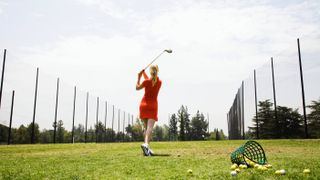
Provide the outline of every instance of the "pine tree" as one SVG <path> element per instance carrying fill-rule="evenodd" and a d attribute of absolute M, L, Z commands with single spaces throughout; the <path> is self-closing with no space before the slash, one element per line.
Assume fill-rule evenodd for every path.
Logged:
<path fill-rule="evenodd" d="M 53 141 L 53 130 L 49 130 L 43 129 L 40 133 L 40 143 L 52 143 Z"/>
<path fill-rule="evenodd" d="M 9 128 L 8 127 L 1 124 L 0 125 L 0 144 L 5 143 L 7 142 L 8 134 L 8 130 Z"/>
<path fill-rule="evenodd" d="M 84 142 L 85 138 L 85 133 L 84 126 L 80 124 L 78 124 L 78 125 L 74 130 L 74 141 L 77 142 Z"/>
<path fill-rule="evenodd" d="M 152 132 L 153 136 L 153 140 L 158 141 L 162 141 L 163 139 L 163 130 L 161 126 L 156 125 L 153 130 L 153 134 Z"/>
<path fill-rule="evenodd" d="M 186 117 L 187 111 L 186 113 L 186 108 L 182 105 L 180 109 L 178 111 L 178 122 L 180 123 L 179 128 L 180 128 L 179 131 L 179 140 L 185 141 L 186 139 L 187 141 L 187 136 L 186 131 L 187 133 L 186 127 L 187 115 Z"/>
<path fill-rule="evenodd" d="M 135 124 L 133 125 L 132 130 L 132 137 L 133 141 L 143 141 L 143 126 L 140 121 L 141 120 L 137 119 Z"/>
<path fill-rule="evenodd" d="M 262 138 L 275 138 L 278 136 L 277 129 L 277 123 L 274 116 L 274 111 L 271 109 L 273 105 L 274 104 L 270 102 L 270 99 L 268 99 L 264 101 L 259 101 L 258 106 L 259 107 L 258 112 L 258 123 L 259 137 Z M 254 127 L 249 127 L 249 130 L 254 134 L 256 134 L 257 127 L 256 116 L 254 116 L 253 121 Z"/>
<path fill-rule="evenodd" d="M 220 137 L 223 141 L 224 139 L 225 141 L 226 137 L 222 129 L 220 129 L 220 133 L 219 131 Z"/>
<path fill-rule="evenodd" d="M 298 109 L 292 110 L 294 109 L 282 106 L 277 106 L 278 111 L 278 126 L 277 128 L 279 133 L 279 137 L 282 138 L 301 138 L 303 134 L 302 123 L 302 118 L 298 111 Z"/>
<path fill-rule="evenodd" d="M 186 140 L 191 140 L 191 134 L 192 136 L 191 127 L 190 114 L 188 113 L 188 109 L 186 106 L 184 116 L 185 122 L 186 138 Z"/>
<path fill-rule="evenodd" d="M 308 126 L 310 137 L 315 138 L 319 138 L 320 136 L 320 97 L 318 101 L 312 101 L 311 105 L 307 106 L 310 110 L 310 112 L 307 117 L 308 119 Z"/>
<path fill-rule="evenodd" d="M 93 129 L 91 125 L 90 127 L 87 131 L 87 142 L 95 142 L 96 140 L 96 133 L 94 127 Z"/>
<path fill-rule="evenodd" d="M 17 130 L 14 136 L 14 142 L 20 144 L 25 144 L 29 143 L 30 139 L 31 136 L 29 135 L 28 130 L 24 125 L 21 125 Z"/>
<path fill-rule="evenodd" d="M 217 128 L 214 130 L 216 135 L 216 140 L 221 140 L 220 134 L 218 128 Z"/>
<path fill-rule="evenodd" d="M 273 105 L 274 104 L 270 102 L 270 99 L 264 101 L 260 101 L 258 106 L 259 106 L 258 118 L 260 122 L 260 126 L 261 138 L 276 138 L 277 135 L 276 130 L 277 128 L 274 117 L 274 112 L 272 109 Z"/>
<path fill-rule="evenodd" d="M 129 124 L 125 129 L 126 134 L 129 138 L 131 142 L 132 139 L 132 133 L 133 127 Z"/>
<path fill-rule="evenodd" d="M 169 126 L 165 124 L 162 126 L 163 132 L 163 140 L 166 141 L 170 140 L 169 137 Z"/>
<path fill-rule="evenodd" d="M 104 125 L 100 120 L 96 126 L 95 124 L 96 139 L 97 137 L 96 141 L 98 142 L 102 142 L 104 141 L 104 137 L 105 131 Z"/>
<path fill-rule="evenodd" d="M 277 120 L 275 117 L 273 108 L 273 102 L 272 104 L 269 99 L 264 101 L 260 101 L 258 106 L 259 106 L 258 116 L 259 124 L 259 134 L 260 138 L 268 139 L 281 138 L 298 138 L 302 137 L 302 120 L 301 116 L 298 111 L 298 109 L 292 110 L 294 109 L 283 106 L 277 106 Z M 256 133 L 256 127 L 248 127 L 250 134 L 255 135 Z M 256 126 L 256 116 L 253 120 L 255 126 Z"/>
<path fill-rule="evenodd" d="M 107 128 L 106 131 L 106 142 L 113 142 L 115 139 L 115 133 L 116 135 L 115 130 L 114 132 L 111 128 Z"/>
<path fill-rule="evenodd" d="M 209 134 L 207 133 L 208 123 L 205 119 L 203 114 L 198 111 L 197 111 L 196 115 L 192 118 L 191 125 L 191 140 L 204 140 Z"/>
<path fill-rule="evenodd" d="M 39 143 L 40 134 L 39 125 L 36 123 L 34 123 L 34 143 Z M 31 140 L 32 132 L 32 123 L 33 125 L 32 121 L 27 127 L 27 131 L 30 138 Z"/>
<path fill-rule="evenodd" d="M 61 120 L 59 120 L 57 124 L 57 142 L 60 143 L 64 143 L 64 138 L 65 128 L 63 126 L 63 121 Z"/>
<path fill-rule="evenodd" d="M 177 123 L 177 118 L 175 114 L 172 114 L 170 119 L 169 130 L 170 137 L 168 138 L 171 140 L 177 140 L 178 130 L 177 125 L 178 121 Z"/>

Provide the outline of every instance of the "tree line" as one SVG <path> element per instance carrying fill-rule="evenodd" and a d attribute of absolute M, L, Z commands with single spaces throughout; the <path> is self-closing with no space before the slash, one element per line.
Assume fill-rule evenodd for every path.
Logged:
<path fill-rule="evenodd" d="M 144 129 L 142 123 L 138 118 L 133 125 L 130 124 L 125 127 L 125 131 L 117 132 L 111 128 L 105 128 L 105 126 L 100 120 L 94 127 L 90 126 L 86 131 L 84 126 L 81 123 L 74 127 L 74 135 L 72 140 L 72 132 L 65 129 L 63 121 L 59 120 L 57 124 L 53 124 L 53 129 L 46 129 L 40 130 L 39 125 L 35 122 L 34 131 L 34 143 L 54 143 L 54 127 L 56 127 L 56 132 L 55 143 L 67 143 L 78 142 L 82 143 L 86 142 L 90 143 L 91 142 L 120 142 L 143 141 L 143 133 Z M 188 108 L 182 105 L 176 114 L 171 114 L 169 125 L 156 125 L 153 130 L 153 141 L 174 141 L 179 140 L 183 141 L 190 140 L 215 140 L 226 139 L 226 138 L 222 130 L 214 129 L 214 131 L 209 133 L 208 130 L 208 123 L 203 114 L 198 111 L 192 118 L 188 112 Z M 25 125 L 20 125 L 20 127 L 11 129 L 11 137 L 10 142 L 13 144 L 27 144 L 31 143 L 32 123 Z M 9 128 L 0 124 L 0 144 L 6 144 L 7 142 Z"/>
<path fill-rule="evenodd" d="M 129 125 L 125 128 L 125 132 L 116 132 L 110 128 L 105 128 L 104 124 L 100 120 L 94 127 L 90 126 L 86 131 L 84 126 L 81 123 L 74 127 L 74 135 L 72 140 L 72 132 L 65 129 L 63 121 L 59 120 L 56 125 L 54 123 L 52 128 L 56 127 L 56 132 L 55 143 L 89 142 L 114 142 L 143 141 L 143 129 L 142 125 L 138 119 L 134 125 Z M 22 125 L 18 128 L 11 128 L 11 137 L 10 142 L 14 144 L 27 144 L 31 143 L 32 123 L 31 123 L 26 126 Z M 34 130 L 34 143 L 54 143 L 54 129 L 43 129 L 41 132 L 37 123 L 35 123 Z M 9 128 L 0 124 L 0 143 L 7 143 L 8 138 L 8 134 Z"/>
<path fill-rule="evenodd" d="M 277 117 L 273 108 L 273 104 L 270 99 L 268 99 L 263 101 L 259 101 L 258 106 L 258 111 L 257 116 L 255 115 L 253 119 L 253 126 L 248 128 L 250 129 L 246 134 L 247 138 L 257 138 L 257 131 L 258 129 L 259 138 L 266 139 L 291 138 L 305 138 L 305 129 L 303 116 L 299 113 L 298 108 L 294 109 L 284 106 L 277 106 Z M 312 103 L 306 107 L 310 110 L 307 116 L 308 137 L 312 138 L 320 138 L 320 98 L 319 100 L 310 102 Z"/>
<path fill-rule="evenodd" d="M 187 107 L 182 105 L 176 114 L 172 114 L 170 117 L 169 126 L 169 140 L 178 140 L 182 141 L 199 140 L 209 140 L 207 139 L 216 140 L 224 139 L 226 138 L 222 130 L 214 129 L 214 132 L 209 133 L 208 128 L 208 121 L 203 114 L 198 111 L 197 112 L 194 116 L 190 118 L 190 114 L 188 113 L 188 109 Z"/>

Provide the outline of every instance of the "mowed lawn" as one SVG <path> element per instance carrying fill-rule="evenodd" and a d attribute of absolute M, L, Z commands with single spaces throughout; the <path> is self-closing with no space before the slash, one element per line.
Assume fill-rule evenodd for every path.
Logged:
<path fill-rule="evenodd" d="M 152 148 L 158 156 L 148 157 L 144 157 L 140 148 L 140 143 L 73 144 L 27 145 L 20 145 L 0 146 L 0 179 L 234 179 L 230 174 L 230 153 L 246 142 L 245 140 L 233 141 L 208 141 L 186 142 L 152 142 Z M 320 179 L 320 140 L 258 140 L 264 149 L 269 163 L 273 165 L 273 168 L 267 171 L 260 171 L 257 169 L 251 169 L 243 170 L 237 175 L 236 179 Z M 285 169 L 287 173 L 283 176 L 275 175 L 274 171 L 279 169 Z M 302 174 L 305 168 L 311 169 L 311 173 L 308 175 Z M 192 173 L 187 172 L 191 169 Z"/>

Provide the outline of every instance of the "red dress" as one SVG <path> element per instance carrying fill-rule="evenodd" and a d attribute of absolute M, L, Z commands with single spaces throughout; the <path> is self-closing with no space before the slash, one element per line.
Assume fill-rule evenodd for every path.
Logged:
<path fill-rule="evenodd" d="M 157 80 L 156 85 L 152 86 L 152 81 L 151 79 L 145 80 L 142 84 L 145 90 L 145 93 L 141 101 L 140 106 L 140 119 L 154 119 L 156 122 L 158 119 L 158 103 L 157 99 L 158 95 L 162 82 L 158 77 Z"/>

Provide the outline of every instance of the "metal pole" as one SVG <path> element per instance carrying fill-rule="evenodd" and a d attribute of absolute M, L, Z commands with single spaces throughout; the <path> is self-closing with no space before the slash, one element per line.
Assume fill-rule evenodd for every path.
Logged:
<path fill-rule="evenodd" d="M 301 83 L 302 95 L 303 109 L 303 113 L 305 128 L 305 136 L 306 138 L 310 137 L 308 135 L 307 119 L 306 112 L 305 97 L 304 84 L 303 76 L 303 72 L 301 58 L 300 45 L 299 38 L 297 39 L 298 49 L 299 61 L 300 73 Z"/>
<path fill-rule="evenodd" d="M 259 125 L 258 114 L 257 99 L 257 92 L 256 77 L 256 70 L 254 70 L 254 88 L 255 92 L 254 90 L 255 94 L 255 102 L 256 118 L 256 127 L 257 125 L 256 130 L 256 136 L 258 140 L 259 138 Z"/>
<path fill-rule="evenodd" d="M 168 140 L 171 141 L 171 137 L 170 126 L 170 113 L 168 113 L 168 128 L 169 126 L 168 133 Z"/>
<path fill-rule="evenodd" d="M 2 94 L 3 86 L 4 76 L 5 68 L 6 54 L 6 49 L 4 49 L 3 63 L 2 72 L 1 80 L 0 95 L 0 109 L 1 107 Z"/>
<path fill-rule="evenodd" d="M 5 69 L 6 55 L 6 51 L 8 50 L 4 49 L 3 63 L 2 70 L 1 82 L 0 91 L 0 108 L 1 106 L 2 95 L 3 89 L 3 85 L 4 77 Z"/>
<path fill-rule="evenodd" d="M 227 118 L 228 130 L 228 137 L 229 141 L 231 138 L 230 137 L 231 133 L 230 128 L 230 123 L 229 116 L 230 110 L 227 114 Z"/>
<path fill-rule="evenodd" d="M 119 136 L 120 128 L 120 109 L 118 109 L 118 134 Z M 119 139 L 118 138 L 118 140 L 119 140 Z"/>
<path fill-rule="evenodd" d="M 278 127 L 278 124 L 277 111 L 276 95 L 275 79 L 274 74 L 274 68 L 273 57 L 271 57 L 271 64 L 272 76 L 273 90 L 274 106 L 275 114 L 276 126 Z M 279 133 L 275 136 L 279 136 L 280 138 L 279 128 L 276 129 L 278 130 L 275 130 Z"/>
<path fill-rule="evenodd" d="M 105 101 L 105 123 L 104 124 L 105 126 L 104 131 L 105 129 L 104 138 L 104 142 L 106 142 L 106 138 L 107 134 L 106 135 L 107 131 L 107 124 L 106 126 L 107 120 L 107 101 Z"/>
<path fill-rule="evenodd" d="M 128 127 L 130 124 L 130 114 L 128 112 Z"/>
<path fill-rule="evenodd" d="M 210 133 L 209 128 L 209 113 L 207 113 L 208 126 L 208 133 Z"/>
<path fill-rule="evenodd" d="M 74 86 L 74 95 L 73 110 L 73 116 L 72 131 L 72 143 L 74 143 L 74 124 L 75 118 L 76 104 L 76 97 L 77 93 L 76 86 Z"/>
<path fill-rule="evenodd" d="M 133 140 L 132 139 L 132 125 L 131 128 L 131 132 L 129 134 L 129 141 Z M 128 112 L 128 128 L 130 125 L 130 114 Z"/>
<path fill-rule="evenodd" d="M 11 137 L 11 132 L 12 124 L 12 120 L 14 105 L 14 100 L 15 92 L 13 89 L 12 96 L 12 101 L 11 105 L 10 120 L 9 128 L 8 137 L 8 145 L 10 145 Z"/>
<path fill-rule="evenodd" d="M 96 143 L 98 143 L 98 138 L 99 128 L 98 130 L 99 126 L 99 97 L 97 97 L 97 103 L 96 118 Z"/>
<path fill-rule="evenodd" d="M 113 104 L 112 118 L 112 140 L 114 140 L 114 106 Z"/>
<path fill-rule="evenodd" d="M 131 117 L 132 123 L 132 127 L 134 125 L 133 120 L 133 114 Z"/>
<path fill-rule="evenodd" d="M 86 101 L 86 116 L 85 121 L 86 119 L 85 126 L 85 144 L 87 141 L 87 130 L 88 116 L 88 109 L 89 107 L 88 106 L 89 92 L 87 92 Z"/>
<path fill-rule="evenodd" d="M 245 139 L 244 123 L 244 106 L 245 108 L 244 103 L 244 81 L 242 81 L 242 109 L 241 107 L 242 113 L 241 111 L 242 115 L 241 117 L 242 119 L 242 125 L 243 139 Z"/>
<path fill-rule="evenodd" d="M 234 103 L 235 109 L 234 107 L 235 111 L 234 117 L 236 124 L 235 139 L 241 139 L 241 127 L 240 112 L 240 107 L 239 109 L 240 103 L 240 88 L 239 88 L 236 95 L 235 100 L 235 105 Z"/>
<path fill-rule="evenodd" d="M 36 114 L 37 97 L 38 85 L 39 69 L 40 68 L 37 68 L 36 77 L 35 91 L 34 102 L 33 118 L 32 127 L 31 142 L 33 145 L 34 141 L 34 126 Z"/>
<path fill-rule="evenodd" d="M 124 143 L 125 135 L 125 112 L 123 112 L 123 141 Z"/>
<path fill-rule="evenodd" d="M 58 106 L 59 92 L 59 78 L 57 78 L 57 82 L 56 97 L 55 111 L 54 122 L 54 132 L 53 143 L 56 143 L 56 135 L 57 119 Z"/>

